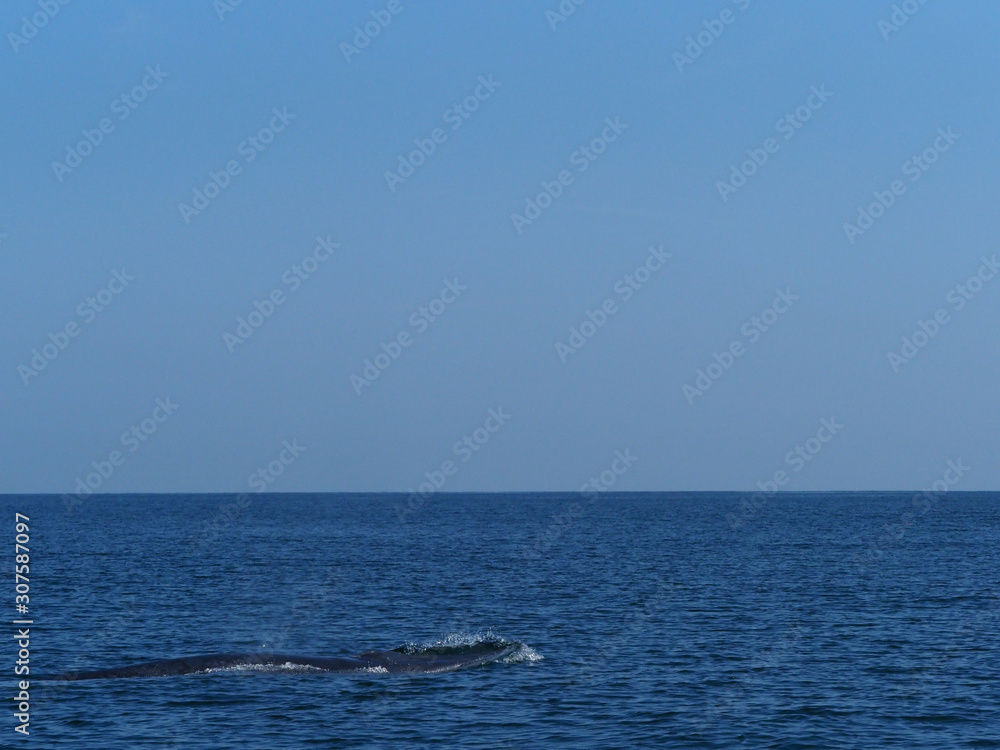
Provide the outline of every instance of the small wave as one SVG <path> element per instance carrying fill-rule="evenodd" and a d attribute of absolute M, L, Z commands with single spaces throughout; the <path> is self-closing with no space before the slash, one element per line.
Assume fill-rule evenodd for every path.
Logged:
<path fill-rule="evenodd" d="M 498 660 L 499 663 L 512 664 L 526 662 L 530 663 L 543 660 L 545 658 L 540 653 L 531 647 L 522 643 L 518 649 L 512 653 Z"/>
<path fill-rule="evenodd" d="M 440 639 L 421 643 L 407 642 L 393 650 L 408 655 L 477 655 L 514 649 L 509 653 L 497 661 L 506 664 L 541 661 L 544 657 L 534 649 L 521 641 L 506 639 L 491 628 L 475 631 L 450 633 Z"/>

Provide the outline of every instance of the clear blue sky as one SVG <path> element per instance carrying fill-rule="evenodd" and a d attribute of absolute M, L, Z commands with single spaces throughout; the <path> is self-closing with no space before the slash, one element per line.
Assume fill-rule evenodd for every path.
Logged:
<path fill-rule="evenodd" d="M 65 492 L 120 453 L 101 492 L 246 491 L 257 469 L 284 458 L 274 491 L 408 490 L 452 460 L 443 490 L 576 490 L 627 449 L 637 458 L 613 485 L 622 490 L 742 490 L 785 470 L 790 490 L 927 488 L 960 459 L 968 467 L 957 489 L 997 489 L 1000 281 L 983 261 L 1000 253 L 998 47 L 1000 6 L 989 1 L 902 3 L 917 12 L 892 28 L 893 2 L 585 2 L 563 18 L 557 2 L 245 2 L 229 11 L 211 0 L 166 3 L 126 0 L 50 3 L 10 0 L 0 13 L 0 106 L 4 125 L 0 153 L 0 492 Z M 788 454 L 817 434 L 824 418 L 843 425 L 805 463 Z M 407 345 L 365 386 L 365 369 L 402 331 Z M 237 328 L 274 290 L 282 301 L 258 328 Z M 861 234 L 851 229 L 878 192 L 891 205 Z M 734 345 L 740 355 L 702 390 L 697 377 Z M 946 319 L 918 350 L 903 345 L 943 308 Z M 213 174 L 226 186 L 194 202 Z M 545 183 L 557 197 L 529 209 Z M 975 295 L 956 289 L 980 272 Z"/>

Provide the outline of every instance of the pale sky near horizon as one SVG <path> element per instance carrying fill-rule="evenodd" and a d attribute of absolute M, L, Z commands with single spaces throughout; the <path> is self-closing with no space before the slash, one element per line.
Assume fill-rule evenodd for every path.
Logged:
<path fill-rule="evenodd" d="M 444 491 L 575 490 L 603 472 L 619 490 L 748 490 L 784 471 L 787 490 L 920 489 L 951 475 L 956 490 L 998 489 L 998 218 L 1000 5 L 989 2 L 655 2 L 370 2 L 310 3 L 119 0 L 11 0 L 0 12 L 0 105 L 4 127 L 0 153 L 0 493 L 70 493 L 89 477 L 99 492 L 406 491 L 436 477 Z"/>

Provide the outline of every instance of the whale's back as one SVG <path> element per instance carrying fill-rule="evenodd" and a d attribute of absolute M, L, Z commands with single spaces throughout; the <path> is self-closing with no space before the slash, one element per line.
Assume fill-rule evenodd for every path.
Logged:
<path fill-rule="evenodd" d="M 217 653 L 170 659 L 150 661 L 121 667 L 69 673 L 44 679 L 66 681 L 145 677 L 164 677 L 227 670 L 282 671 L 321 671 L 343 673 L 363 671 L 381 671 L 393 673 L 437 673 L 478 666 L 499 660 L 517 651 L 524 644 L 496 640 L 456 646 L 404 647 L 389 651 L 368 651 L 356 657 L 330 657 L 251 653 Z"/>

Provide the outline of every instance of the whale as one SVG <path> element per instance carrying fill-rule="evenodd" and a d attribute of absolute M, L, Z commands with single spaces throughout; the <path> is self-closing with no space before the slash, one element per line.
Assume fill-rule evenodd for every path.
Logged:
<path fill-rule="evenodd" d="M 380 651 L 367 651 L 357 656 L 343 657 L 330 657 L 248 652 L 216 653 L 150 661 L 125 666 L 94 670 L 73 672 L 40 678 L 51 681 L 60 681 L 177 676 L 212 672 L 220 670 L 319 671 L 334 673 L 381 672 L 396 673 L 441 673 L 488 664 L 511 654 L 521 646 L 514 643 L 474 649 L 432 649 L 409 653 L 404 650 Z"/>

